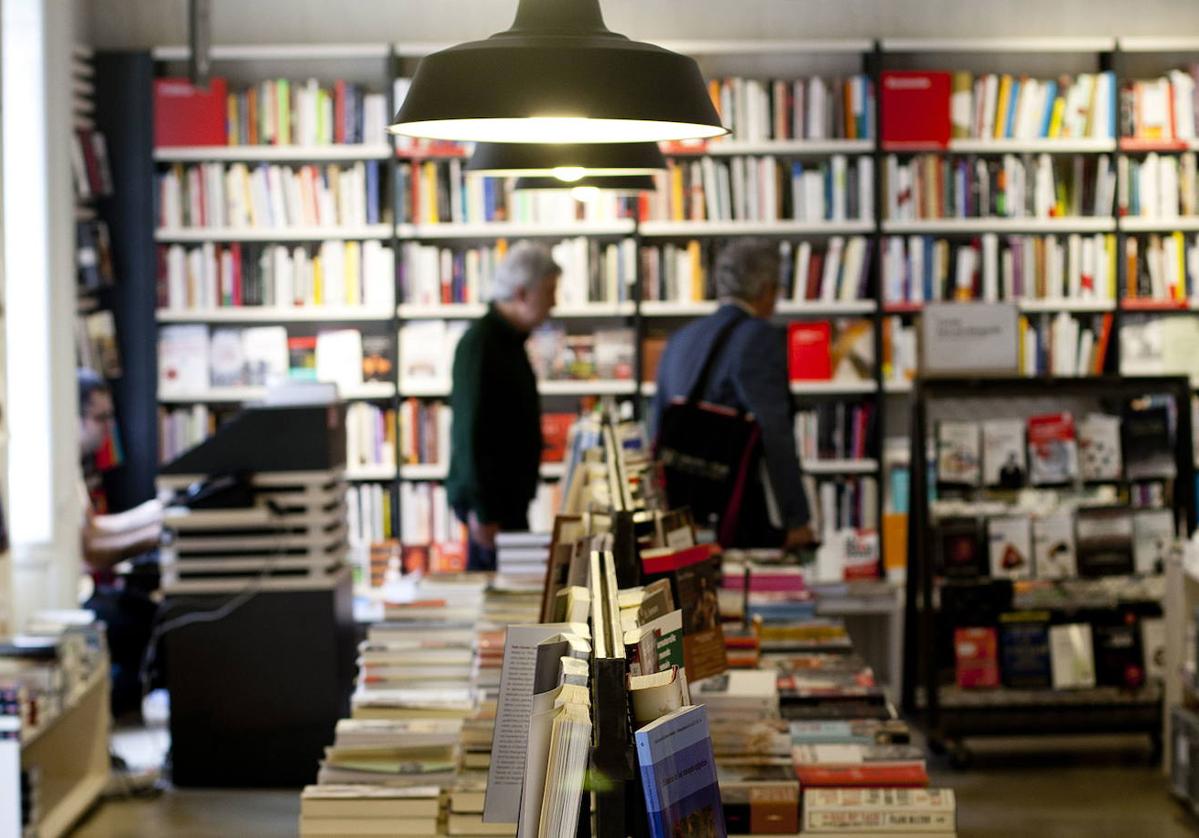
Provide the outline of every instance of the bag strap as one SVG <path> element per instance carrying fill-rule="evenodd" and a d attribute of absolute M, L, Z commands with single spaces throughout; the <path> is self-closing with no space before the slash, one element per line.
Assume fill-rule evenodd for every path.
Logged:
<path fill-rule="evenodd" d="M 687 397 L 687 403 L 696 403 L 701 399 L 713 366 L 720 353 L 735 329 L 747 316 L 743 311 L 737 308 L 733 317 L 721 327 L 713 342 L 703 365 Z"/>

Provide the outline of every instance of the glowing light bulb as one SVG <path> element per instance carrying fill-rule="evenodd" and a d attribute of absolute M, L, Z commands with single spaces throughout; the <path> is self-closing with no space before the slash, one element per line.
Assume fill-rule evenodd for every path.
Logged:
<path fill-rule="evenodd" d="M 557 179 L 564 182 L 575 182 L 583 178 L 587 172 L 582 166 L 560 166 L 552 169 L 552 175 Z"/>
<path fill-rule="evenodd" d="M 584 202 L 592 200 L 598 197 L 600 191 L 598 187 L 592 186 L 576 186 L 571 191 L 572 196 L 576 201 Z"/>

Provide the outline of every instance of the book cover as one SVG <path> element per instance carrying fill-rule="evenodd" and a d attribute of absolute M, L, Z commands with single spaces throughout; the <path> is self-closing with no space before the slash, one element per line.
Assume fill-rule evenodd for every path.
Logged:
<path fill-rule="evenodd" d="M 364 382 L 393 382 L 395 378 L 395 368 L 393 358 L 392 340 L 387 334 L 362 334 L 362 378 Z"/>
<path fill-rule="evenodd" d="M 731 834 L 755 835 L 760 834 L 795 834 L 799 828 L 799 784 L 790 765 L 740 765 L 718 767 L 719 786 L 727 831 Z"/>
<path fill-rule="evenodd" d="M 1002 683 L 1005 687 L 1023 689 L 1037 689 L 1050 687 L 1052 682 L 1049 641 L 1049 612 L 1010 612 L 1000 615 L 999 638 L 1000 643 Z"/>
<path fill-rule="evenodd" d="M 832 374 L 831 338 L 832 333 L 831 324 L 827 321 L 809 321 L 805 322 L 793 322 L 788 325 L 788 350 L 789 372 L 791 380 L 831 380 Z"/>
<path fill-rule="evenodd" d="M 1018 419 L 995 419 L 982 422 L 983 446 L 983 481 L 985 485 L 1011 489 L 1019 488 L 1025 485 L 1027 478 L 1027 466 L 1024 423 Z"/>
<path fill-rule="evenodd" d="M 1123 468 L 1119 417 L 1102 414 L 1088 414 L 1078 424 L 1078 438 L 1080 471 L 1082 479 L 1086 481 L 1108 481 L 1119 480 L 1122 474 Z"/>
<path fill-rule="evenodd" d="M 721 575 L 719 557 L 681 568 L 675 572 L 675 584 L 678 604 L 683 614 L 683 646 L 686 674 L 689 682 L 698 681 L 721 673 L 728 669 L 727 654 L 722 631 L 717 593 Z"/>
<path fill-rule="evenodd" d="M 970 486 L 976 486 L 980 483 L 981 469 L 979 425 L 975 422 L 943 421 L 937 424 L 937 478 L 940 483 Z"/>
<path fill-rule="evenodd" d="M 1135 572 L 1139 574 L 1163 574 L 1165 570 L 1165 563 L 1175 539 L 1174 515 L 1170 509 L 1149 509 L 1136 511 L 1133 516 L 1134 538 L 1133 547 Z"/>
<path fill-rule="evenodd" d="M 1078 475 L 1076 434 L 1072 414 L 1063 412 L 1030 417 L 1028 421 L 1028 439 L 1031 482 L 1035 485 L 1053 485 L 1071 482 Z"/>
<path fill-rule="evenodd" d="M 1123 412 L 1122 423 L 1124 454 L 1127 475 L 1130 480 L 1163 479 L 1173 478 L 1176 473 L 1175 455 L 1173 449 L 1173 418 L 1171 414 L 1173 403 L 1166 397 L 1147 397 L 1131 401 Z"/>
<path fill-rule="evenodd" d="M 212 387 L 239 387 L 247 384 L 244 350 L 241 331 L 237 329 L 215 329 L 212 333 L 209 348 L 209 367 Z"/>
<path fill-rule="evenodd" d="M 1119 623 L 1098 623 L 1093 626 L 1096 683 L 1100 685 L 1132 689 L 1142 686 L 1145 681 L 1145 670 L 1140 643 L 1140 639 L 1135 617 L 1128 614 L 1128 619 Z"/>
<path fill-rule="evenodd" d="M 999 686 L 999 667 L 996 629 L 992 627 L 959 627 L 954 630 L 955 678 L 958 686 L 964 688 L 991 688 Z"/>
<path fill-rule="evenodd" d="M 956 799 L 952 789 L 911 789 L 816 788 L 803 790 L 804 832 L 834 833 L 890 833 L 953 834 L 956 823 Z"/>
<path fill-rule="evenodd" d="M 1166 632 L 1165 619 L 1161 617 L 1142 617 L 1139 621 L 1141 637 L 1142 656 L 1146 677 L 1160 682 L 1167 676 L 1166 657 Z"/>
<path fill-rule="evenodd" d="M 227 140 L 225 128 L 225 117 L 227 97 L 227 81 L 220 77 L 211 77 L 206 88 L 195 86 L 189 80 L 181 78 L 161 78 L 154 80 L 154 146 L 158 148 L 184 146 L 225 145 Z"/>
<path fill-rule="evenodd" d="M 1050 654 L 1052 669 L 1052 685 L 1054 689 L 1087 688 L 1096 686 L 1096 675 L 1092 641 L 1091 628 L 1088 624 L 1075 623 L 1051 626 L 1049 630 Z"/>
<path fill-rule="evenodd" d="M 882 76 L 882 106 L 881 137 L 885 145 L 928 145 L 947 147 L 951 132 L 950 100 L 952 87 L 951 74 L 947 72 L 913 71 L 885 71 Z"/>
<path fill-rule="evenodd" d="M 961 518 L 942 521 L 937 527 L 941 573 L 947 578 L 974 579 L 988 575 L 989 562 L 983 548 L 978 522 L 972 518 Z"/>
<path fill-rule="evenodd" d="M 992 517 L 987 523 L 988 539 L 988 548 L 991 576 L 999 578 L 1022 579 L 1032 577 L 1032 567 L 1031 519 L 1027 516 Z"/>
<path fill-rule="evenodd" d="M 1131 574 L 1134 568 L 1133 543 L 1134 530 L 1132 512 L 1124 507 L 1078 509 L 1076 523 L 1076 550 L 1079 575 L 1089 577 Z"/>
<path fill-rule="evenodd" d="M 707 709 L 697 705 L 682 708 L 636 731 L 635 743 L 652 838 L 673 838 L 680 835 L 699 835 L 728 838 L 709 731 Z"/>
<path fill-rule="evenodd" d="M 565 461 L 569 431 L 576 418 L 576 414 L 564 412 L 543 412 L 541 416 L 542 443 L 542 455 L 541 459 L 543 463 L 559 463 Z"/>
<path fill-rule="evenodd" d="M 1074 519 L 1069 512 L 1059 512 L 1050 515 L 1034 518 L 1032 526 L 1033 550 L 1033 569 L 1035 577 L 1045 579 L 1058 579 L 1075 577 L 1078 573 L 1075 551 Z"/>

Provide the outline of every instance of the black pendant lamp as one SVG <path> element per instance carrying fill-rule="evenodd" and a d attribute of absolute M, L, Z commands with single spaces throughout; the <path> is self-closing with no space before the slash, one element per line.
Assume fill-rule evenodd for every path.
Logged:
<path fill-rule="evenodd" d="M 630 196 L 656 189 L 654 178 L 647 175 L 608 175 L 584 177 L 576 182 L 564 182 L 551 176 L 524 176 L 517 179 L 514 188 L 519 191 L 575 189 L 577 197 L 584 197 L 593 192 L 601 191 L 619 196 Z"/>
<path fill-rule="evenodd" d="M 568 183 L 590 176 L 649 175 L 666 168 L 665 158 L 655 142 L 637 143 L 561 144 L 509 143 L 478 143 L 466 168 L 467 173 L 497 176 L 549 176 Z"/>
<path fill-rule="evenodd" d="M 484 40 L 465 43 L 429 55 L 420 62 L 408 92 L 389 130 L 397 134 L 439 140 L 534 143 L 593 143 L 667 141 L 710 138 L 727 134 L 709 97 L 702 74 L 693 59 L 650 44 L 633 41 L 605 28 L 598 0 L 520 0 L 512 28 Z"/>

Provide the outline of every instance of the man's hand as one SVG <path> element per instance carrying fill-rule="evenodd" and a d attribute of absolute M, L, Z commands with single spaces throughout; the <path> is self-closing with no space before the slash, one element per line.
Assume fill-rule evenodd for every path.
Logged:
<path fill-rule="evenodd" d="M 809 526 L 801 526 L 803 527 L 792 528 L 787 530 L 783 546 L 784 551 L 798 550 L 807 547 L 814 546 L 817 542 L 814 532 Z"/>
<path fill-rule="evenodd" d="M 498 524 L 491 522 L 481 522 L 475 512 L 471 512 L 468 517 L 468 527 L 471 540 L 483 547 L 490 549 L 495 549 L 496 536 L 499 530 Z"/>

